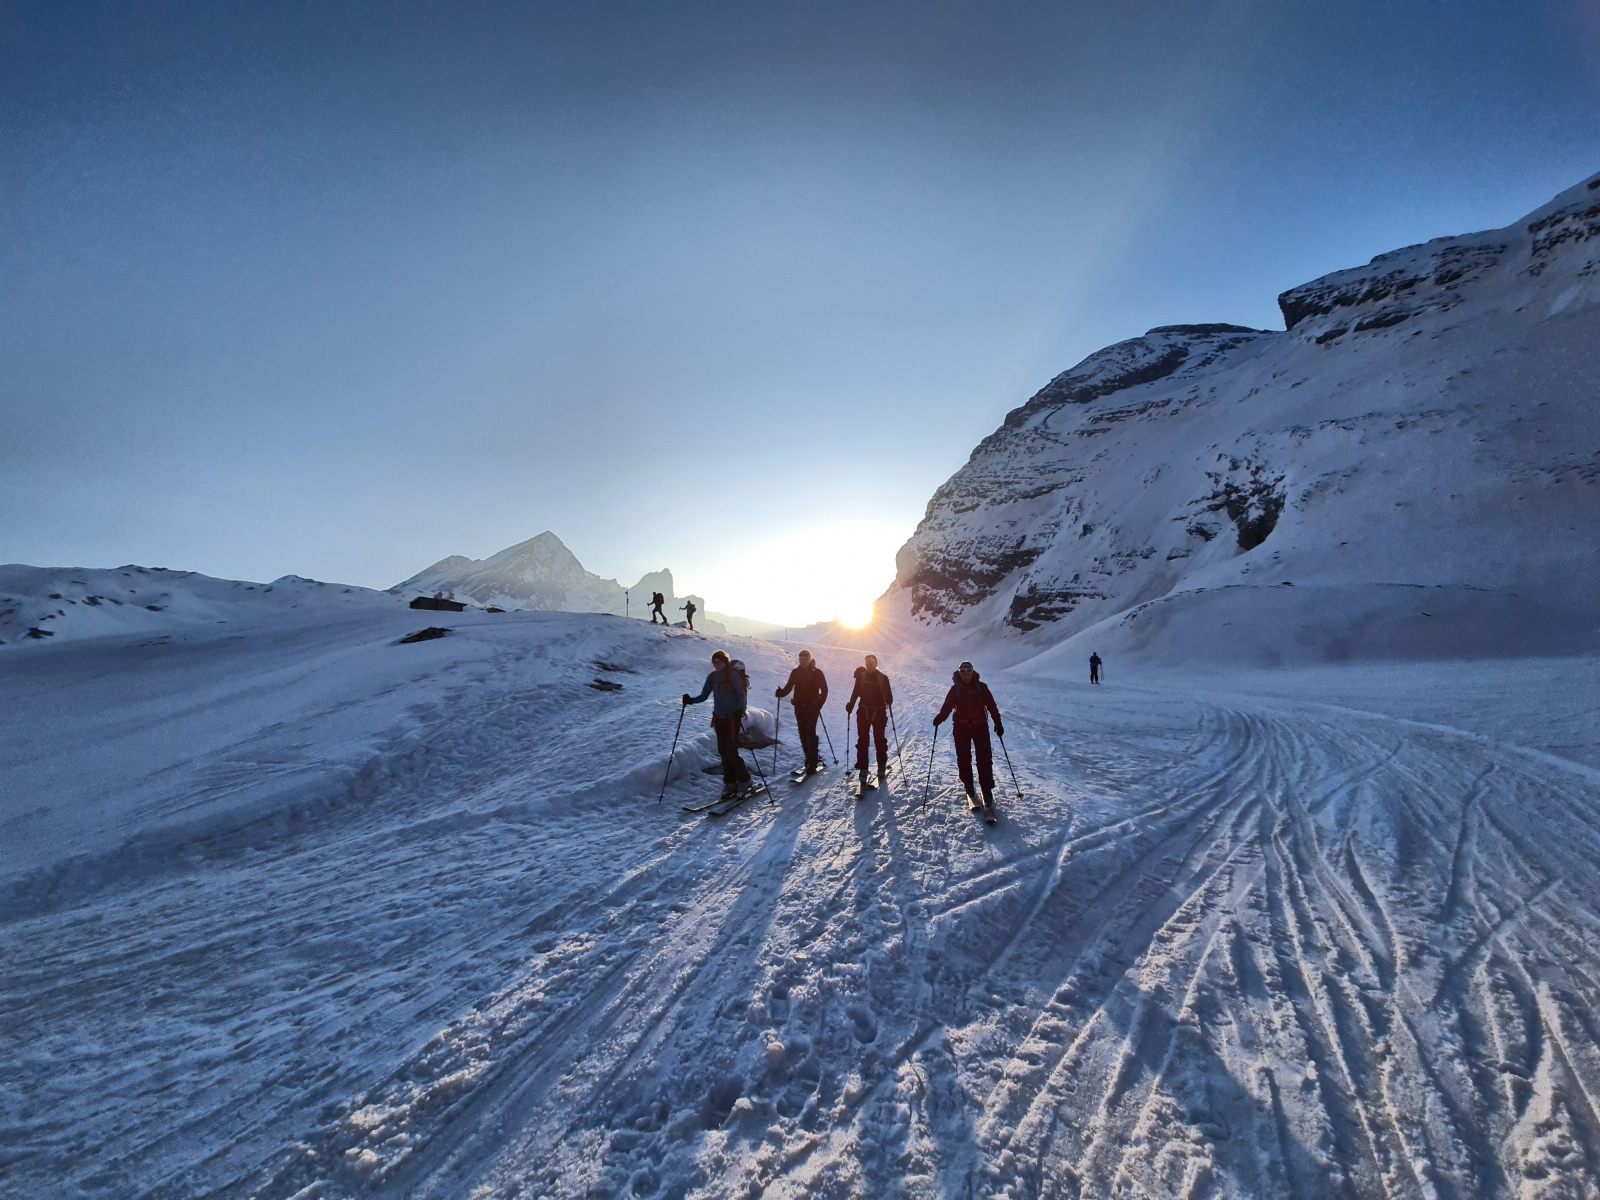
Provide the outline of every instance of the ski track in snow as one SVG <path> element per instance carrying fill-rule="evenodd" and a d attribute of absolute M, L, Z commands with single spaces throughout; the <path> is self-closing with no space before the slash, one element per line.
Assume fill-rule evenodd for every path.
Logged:
<path fill-rule="evenodd" d="M 112 873 L 66 874 L 0 923 L 5 1077 L 21 1084 L 0 1103 L 0 1191 L 15 1195 L 508 1196 L 1595 1196 L 1600 1183 L 1600 795 L 1592 770 L 1491 739 L 1298 700 L 1117 684 L 1095 689 L 993 678 L 1023 796 L 995 745 L 1001 824 L 989 829 L 962 802 L 946 730 L 929 765 L 929 725 L 946 684 L 895 672 L 900 753 L 886 787 L 857 802 L 845 771 L 855 751 L 841 708 L 854 656 L 821 650 L 834 689 L 826 719 L 840 766 L 711 823 L 678 807 L 713 787 L 707 707 L 689 710 L 667 798 L 655 803 L 679 692 L 700 679 L 707 642 L 575 621 L 478 663 L 449 702 L 415 707 L 410 735 L 386 743 L 403 761 L 345 798 Z M 196 791 L 260 788 L 293 766 L 300 730 L 246 735 L 230 763 L 181 782 Z M 620 664 L 623 693 L 592 691 L 554 662 Z M 775 647 L 747 650 L 757 702 L 784 664 Z M 786 710 L 780 773 L 797 760 Z"/>

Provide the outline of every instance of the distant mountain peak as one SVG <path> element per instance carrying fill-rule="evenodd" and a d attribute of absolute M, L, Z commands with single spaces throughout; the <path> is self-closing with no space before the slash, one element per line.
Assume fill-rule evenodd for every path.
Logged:
<path fill-rule="evenodd" d="M 719 633 L 722 627 L 704 617 L 707 607 L 704 597 L 675 594 L 672 572 L 665 568 L 648 573 L 630 588 L 587 571 L 577 557 L 553 531 L 546 530 L 534 537 L 513 544 L 480 561 L 453 554 L 388 590 L 395 594 L 407 595 L 444 593 L 482 605 L 514 609 L 644 615 L 650 593 L 660 590 L 673 610 L 683 601 L 693 599 L 706 632 Z"/>

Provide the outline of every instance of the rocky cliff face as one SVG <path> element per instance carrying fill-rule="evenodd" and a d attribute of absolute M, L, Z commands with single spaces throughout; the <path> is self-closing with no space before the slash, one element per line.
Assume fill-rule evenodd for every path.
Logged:
<path fill-rule="evenodd" d="M 1216 325 L 1163 327 L 1092 354 L 1012 412 L 932 498 L 923 521 L 898 556 L 896 583 L 879 607 L 909 627 L 1000 636 L 1019 658 L 1094 626 L 1132 621 L 1147 607 L 1225 587 L 1409 586 L 1509 592 L 1562 606 L 1592 607 L 1597 580 L 1593 532 L 1600 521 L 1600 178 L 1596 175 L 1511 227 L 1397 251 L 1282 293 L 1283 333 Z"/>

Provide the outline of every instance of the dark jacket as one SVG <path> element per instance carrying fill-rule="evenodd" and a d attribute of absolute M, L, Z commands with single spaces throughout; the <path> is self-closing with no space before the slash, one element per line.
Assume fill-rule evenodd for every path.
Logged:
<path fill-rule="evenodd" d="M 793 690 L 793 707 L 800 711 L 821 711 L 828 694 L 828 686 L 823 672 L 813 664 L 809 666 L 797 666 L 791 672 L 787 682 L 777 693 L 778 698 L 786 696 Z"/>
<path fill-rule="evenodd" d="M 953 684 L 936 719 L 941 722 L 954 711 L 954 724 L 964 729 L 979 729 L 985 726 L 985 709 L 991 714 L 997 728 L 1003 725 L 1000 713 L 989 689 L 974 670 L 970 684 L 962 684 L 959 671 L 953 674 Z"/>
<path fill-rule="evenodd" d="M 874 674 L 869 674 L 865 667 L 857 667 L 855 671 L 855 685 L 846 707 L 849 707 L 859 701 L 864 711 L 870 713 L 880 713 L 893 704 L 892 688 L 888 676 L 880 670 Z"/>

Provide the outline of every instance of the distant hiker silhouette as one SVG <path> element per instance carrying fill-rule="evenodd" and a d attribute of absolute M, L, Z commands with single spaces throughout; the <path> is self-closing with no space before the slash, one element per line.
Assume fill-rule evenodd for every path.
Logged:
<path fill-rule="evenodd" d="M 693 617 L 696 611 L 696 607 L 692 601 L 688 601 L 685 606 L 681 606 L 679 611 L 686 611 L 686 622 L 688 630 L 693 631 Z"/>
<path fill-rule="evenodd" d="M 817 733 L 817 721 L 827 697 L 828 687 L 822 671 L 816 667 L 809 650 L 801 650 L 798 655 L 799 663 L 790 673 L 787 683 L 775 691 L 775 696 L 781 698 L 793 691 L 792 705 L 799 730 L 799 737 L 805 758 L 805 771 L 814 772 L 822 770 Z"/>
<path fill-rule="evenodd" d="M 732 660 L 725 651 L 719 650 L 712 654 L 712 667 L 698 696 L 682 695 L 683 706 L 702 702 L 709 697 L 713 698 L 713 712 L 711 724 L 716 736 L 724 783 L 723 798 L 732 798 L 749 780 L 749 771 L 740 757 L 738 739 L 747 704 L 748 682 L 742 663 Z"/>
<path fill-rule="evenodd" d="M 988 686 L 983 683 L 970 661 L 963 661 L 952 675 L 952 685 L 938 714 L 933 720 L 935 727 L 953 713 L 954 717 L 952 724 L 959 775 L 970 804 L 976 802 L 972 764 L 973 751 L 976 751 L 978 782 L 982 789 L 984 807 L 992 812 L 994 805 L 993 788 L 992 749 L 986 715 L 992 716 L 996 735 L 1003 737 L 1003 724 L 1000 713 Z"/>
<path fill-rule="evenodd" d="M 1091 684 L 1100 684 L 1100 672 L 1102 661 L 1097 653 L 1092 652 L 1089 660 L 1090 672 L 1090 680 Z"/>
<path fill-rule="evenodd" d="M 855 685 L 846 707 L 847 717 L 859 702 L 860 707 L 857 719 L 858 734 L 856 767 L 863 790 L 867 785 L 869 735 L 875 743 L 879 781 L 883 781 L 887 770 L 887 712 L 894 702 L 889 677 L 878 670 L 878 660 L 875 655 L 866 654 L 863 666 L 855 669 Z"/>
<path fill-rule="evenodd" d="M 663 612 L 664 600 L 664 595 L 658 591 L 652 594 L 651 605 L 651 623 L 655 625 L 658 615 L 662 625 L 670 624 Z"/>

